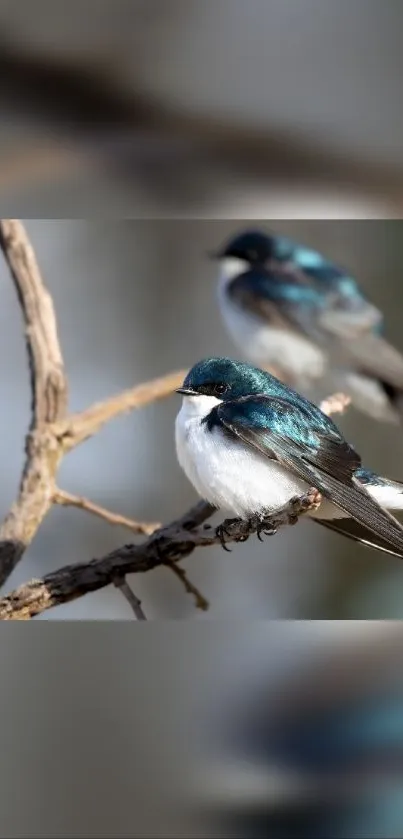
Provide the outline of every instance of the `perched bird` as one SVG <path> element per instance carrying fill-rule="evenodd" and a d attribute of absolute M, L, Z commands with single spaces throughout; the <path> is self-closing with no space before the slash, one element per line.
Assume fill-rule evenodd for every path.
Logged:
<path fill-rule="evenodd" d="M 223 318 L 232 338 L 248 360 L 262 367 L 271 369 L 282 379 L 305 395 L 318 401 L 331 391 L 340 390 L 350 396 L 355 407 L 378 420 L 395 423 L 403 422 L 403 355 L 391 346 L 383 336 L 383 316 L 344 269 L 328 261 L 318 253 L 293 242 L 287 238 L 250 230 L 233 238 L 211 257 L 220 259 L 219 302 Z"/>
<path fill-rule="evenodd" d="M 316 488 L 323 498 L 319 508 L 308 513 L 315 521 L 350 538 L 403 558 L 403 527 L 387 510 L 403 510 L 403 484 L 381 478 L 362 467 L 360 456 L 344 438 L 332 420 L 312 403 L 267 372 L 246 363 L 225 358 L 209 358 L 199 362 L 190 370 L 178 392 L 183 395 L 183 403 L 176 419 L 176 446 L 179 463 L 200 496 L 217 508 L 230 511 L 246 521 L 261 519 L 277 510 L 294 498 L 306 494 L 310 488 Z"/>

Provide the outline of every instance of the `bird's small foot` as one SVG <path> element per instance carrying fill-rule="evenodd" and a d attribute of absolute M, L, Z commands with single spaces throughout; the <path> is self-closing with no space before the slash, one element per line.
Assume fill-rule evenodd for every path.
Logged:
<path fill-rule="evenodd" d="M 229 527 L 238 521 L 238 519 L 233 519 L 225 519 L 221 524 L 216 527 L 216 535 L 219 539 L 222 547 L 225 551 L 230 552 L 232 550 L 226 546 L 225 537 L 230 537 Z"/>
<path fill-rule="evenodd" d="M 227 547 L 225 540 L 227 536 L 235 542 L 244 542 L 249 538 L 251 527 L 250 521 L 247 521 L 240 518 L 228 518 L 216 528 L 216 534 L 224 550 L 231 553 L 231 549 Z"/>
<path fill-rule="evenodd" d="M 256 533 L 259 541 L 263 542 L 262 534 L 268 536 L 276 534 L 276 525 L 270 521 L 270 514 L 265 512 L 251 515 L 248 519 L 242 521 L 244 528 L 244 533 L 236 539 L 239 541 L 246 541 L 249 537 L 250 534 Z"/>
<path fill-rule="evenodd" d="M 300 516 L 304 513 L 318 509 L 322 500 L 322 496 L 316 488 L 310 488 L 304 496 L 296 496 L 287 503 L 284 508 L 276 512 L 263 512 L 259 517 L 256 528 L 258 537 L 262 542 L 260 533 L 267 535 L 275 535 L 279 527 L 285 524 L 292 525 L 296 524 Z"/>
<path fill-rule="evenodd" d="M 291 499 L 284 508 L 277 512 L 265 511 L 252 515 L 246 520 L 238 518 L 227 519 L 216 528 L 216 534 L 224 550 L 231 552 L 226 543 L 226 537 L 236 542 L 245 542 L 252 533 L 256 533 L 259 541 L 263 542 L 262 535 L 271 536 L 276 534 L 279 527 L 285 524 L 294 525 L 302 514 L 311 511 L 317 510 L 322 500 L 322 494 L 315 488 L 310 488 L 305 495 L 301 497 L 297 496 Z"/>

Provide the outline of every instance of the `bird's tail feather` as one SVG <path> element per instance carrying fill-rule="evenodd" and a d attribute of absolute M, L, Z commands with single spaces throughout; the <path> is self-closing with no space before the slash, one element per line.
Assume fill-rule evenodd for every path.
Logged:
<path fill-rule="evenodd" d="M 357 539 L 357 533 L 361 533 L 359 540 L 367 544 L 371 544 L 375 547 L 379 544 L 379 548 L 399 557 L 403 559 L 403 526 L 386 507 L 382 507 L 357 477 L 351 485 L 343 485 L 331 476 L 327 474 L 326 481 L 329 495 L 333 503 L 346 513 L 356 522 L 355 536 L 350 537 Z M 333 529 L 337 529 L 338 520 L 332 522 Z M 328 520 L 320 519 L 323 523 Z M 339 519 L 344 522 L 344 518 Z"/>
<path fill-rule="evenodd" d="M 360 543 L 397 557 L 402 558 L 402 553 L 392 547 L 390 543 L 359 522 L 351 518 L 339 519 L 324 519 L 314 518 L 315 522 L 345 537 Z"/>
<path fill-rule="evenodd" d="M 353 540 L 375 548 L 391 555 L 402 557 L 402 553 L 388 539 L 383 537 L 381 533 L 375 531 L 370 527 L 352 517 L 327 519 L 313 517 L 316 522 L 331 530 Z M 357 471 L 356 478 L 363 488 L 370 494 L 374 501 L 385 510 L 393 513 L 393 520 L 398 521 L 403 517 L 403 482 L 390 479 L 382 479 L 366 482 L 364 470 L 362 475 Z"/>

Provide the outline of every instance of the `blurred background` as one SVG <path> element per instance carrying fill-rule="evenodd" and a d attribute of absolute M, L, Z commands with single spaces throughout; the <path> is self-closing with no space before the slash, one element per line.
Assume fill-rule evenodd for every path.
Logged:
<path fill-rule="evenodd" d="M 217 266 L 207 259 L 206 252 L 217 247 L 230 235 L 242 227 L 243 221 L 151 220 L 113 221 L 25 221 L 47 283 L 54 298 L 70 387 L 70 406 L 73 411 L 152 377 L 190 366 L 205 355 L 239 355 L 223 327 L 216 303 Z M 191 577 L 212 604 L 208 614 L 199 613 L 172 573 L 163 568 L 131 579 L 148 617 L 206 620 L 214 618 L 399 618 L 403 616 L 403 567 L 400 561 L 353 543 L 306 521 L 261 543 L 255 538 L 227 553 L 220 548 L 196 552 L 184 563 Z M 176 396 L 117 419 L 64 460 L 59 477 L 60 487 L 135 519 L 168 522 L 185 511 L 197 496 L 177 464 L 174 443 L 174 423 L 181 399 Z M 388 338 L 403 351 L 401 269 L 403 223 L 399 221 L 289 221 L 270 219 L 267 226 L 306 243 L 346 266 L 385 313 Z M 27 429 L 30 399 L 21 314 L 6 264 L 0 262 L 2 306 L 0 312 L 0 372 L 4 407 L 0 419 L 1 463 L 0 510 L 4 516 L 15 495 L 22 463 L 24 435 Z M 132 534 L 72 508 L 53 508 L 29 550 L 5 586 L 7 590 L 68 563 L 102 555 L 133 538 Z M 371 421 L 351 408 L 337 422 L 362 455 L 365 465 L 393 478 L 403 478 L 403 440 L 401 430 Z M 118 590 L 109 588 L 43 614 L 41 620 L 129 617 L 128 607 Z"/>
<path fill-rule="evenodd" d="M 403 203 L 403 121 L 401 101 L 403 7 L 400 0 L 362 0 L 333 2 L 329 0 L 186 0 L 73 0 L 67 7 L 63 0 L 35 0 L 35 14 L 11 0 L 0 0 L 0 195 L 10 214 L 30 216 L 125 216 L 280 217 L 399 217 Z"/>
<path fill-rule="evenodd" d="M 50 627 L 43 623 L 5 625 L 0 646 L 2 742 L 0 761 L 0 835 L 6 837 L 143 837 L 215 839 L 390 839 L 402 836 L 403 813 L 402 786 L 403 719 L 402 673 L 403 633 L 401 622 L 254 622 L 250 620 L 188 624 L 185 633 L 181 622 L 158 624 L 59 622 Z"/>

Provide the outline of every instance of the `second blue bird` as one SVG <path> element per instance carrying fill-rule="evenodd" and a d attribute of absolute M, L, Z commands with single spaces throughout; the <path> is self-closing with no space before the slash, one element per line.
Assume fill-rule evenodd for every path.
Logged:
<path fill-rule="evenodd" d="M 333 391 L 341 391 L 348 395 L 357 408 L 378 420 L 395 423 L 403 422 L 403 355 L 387 342 L 383 334 L 383 316 L 377 307 L 370 301 L 347 271 L 327 260 L 320 254 L 284 237 L 272 235 L 260 230 L 246 230 L 233 238 L 212 256 L 220 260 L 219 299 L 223 319 L 234 341 L 248 360 L 274 372 L 283 380 L 316 402 Z"/>

